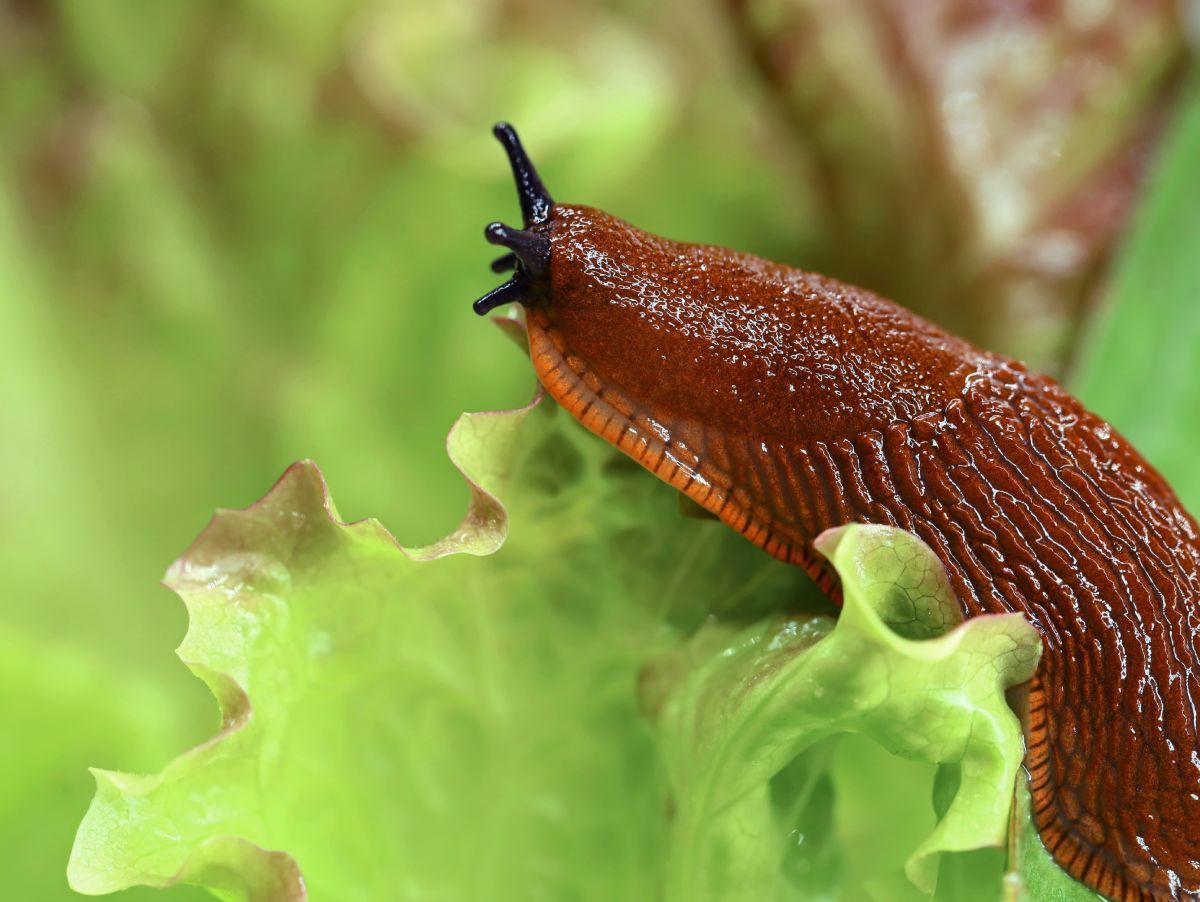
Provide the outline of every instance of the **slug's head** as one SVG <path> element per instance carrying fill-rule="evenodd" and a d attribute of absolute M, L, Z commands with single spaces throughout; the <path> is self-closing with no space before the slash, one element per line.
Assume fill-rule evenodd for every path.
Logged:
<path fill-rule="evenodd" d="M 833 280 L 718 247 L 677 242 L 653 235 L 592 207 L 554 203 L 510 125 L 498 123 L 493 131 L 507 152 L 520 197 L 524 228 L 513 228 L 495 221 L 484 230 L 487 240 L 509 251 L 492 264 L 494 271 L 516 270 L 511 279 L 473 303 L 479 315 L 512 301 L 525 308 L 530 352 L 536 373 L 549 392 L 591 428 L 617 443 L 613 435 L 742 434 L 758 441 L 830 441 L 943 407 L 981 362 L 973 349 L 888 301 Z"/>
<path fill-rule="evenodd" d="M 514 276 L 473 303 L 476 314 L 484 315 L 496 307 L 514 301 L 528 304 L 535 296 L 545 292 L 550 266 L 551 242 L 547 231 L 553 208 L 553 201 L 528 157 L 514 128 L 506 122 L 494 125 L 493 132 L 507 153 L 517 186 L 525 228 L 516 229 L 494 221 L 485 228 L 485 237 L 490 243 L 506 248 L 507 252 L 493 261 L 491 268 L 496 273 L 514 271 Z"/>

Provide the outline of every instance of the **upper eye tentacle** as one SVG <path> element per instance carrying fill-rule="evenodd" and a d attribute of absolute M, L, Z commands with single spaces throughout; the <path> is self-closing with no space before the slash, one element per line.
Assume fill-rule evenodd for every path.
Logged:
<path fill-rule="evenodd" d="M 493 128 L 493 133 L 507 152 L 517 186 L 525 227 L 543 223 L 548 220 L 554 202 L 525 151 L 514 128 L 506 122 L 498 122 Z"/>

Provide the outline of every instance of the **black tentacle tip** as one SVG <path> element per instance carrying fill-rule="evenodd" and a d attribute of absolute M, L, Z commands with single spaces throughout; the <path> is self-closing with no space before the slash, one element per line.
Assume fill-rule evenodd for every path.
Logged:
<path fill-rule="evenodd" d="M 495 123 L 492 130 L 493 135 L 507 148 L 521 148 L 519 137 L 514 127 L 506 121 L 501 120 Z"/>
<path fill-rule="evenodd" d="M 526 229 L 515 229 L 498 222 L 492 222 L 485 229 L 485 238 L 489 243 L 507 248 L 516 258 L 520 265 L 519 271 L 533 277 L 539 277 L 547 271 L 550 265 L 551 243 L 550 238 L 544 233 Z"/>
<path fill-rule="evenodd" d="M 494 259 L 490 265 L 491 271 L 498 274 L 514 270 L 516 268 L 518 260 L 516 254 L 510 252 Z"/>
<path fill-rule="evenodd" d="M 485 227 L 484 234 L 486 240 L 490 243 L 494 245 L 509 247 L 510 236 L 518 230 L 511 229 L 499 221 L 495 221 L 490 223 Z"/>

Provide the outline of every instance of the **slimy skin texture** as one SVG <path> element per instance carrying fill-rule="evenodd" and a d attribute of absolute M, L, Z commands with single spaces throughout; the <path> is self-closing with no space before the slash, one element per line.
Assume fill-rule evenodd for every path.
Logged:
<path fill-rule="evenodd" d="M 966 614 L 1023 613 L 1043 636 L 1044 652 L 1031 689 L 1026 734 L 1035 826 L 1057 863 L 1087 886 L 1118 900 L 1200 898 L 1200 533 L 1167 484 L 1128 442 L 1051 380 L 952 336 L 883 298 L 830 279 L 720 248 L 668 241 L 587 206 L 553 205 L 521 235 L 536 235 L 538 260 L 518 263 L 517 290 L 526 311 L 531 356 L 538 377 L 551 395 L 581 423 L 775 557 L 805 568 L 827 591 L 835 592 L 832 578 L 811 547 L 823 530 L 853 521 L 896 525 L 920 536 L 941 559 Z"/>

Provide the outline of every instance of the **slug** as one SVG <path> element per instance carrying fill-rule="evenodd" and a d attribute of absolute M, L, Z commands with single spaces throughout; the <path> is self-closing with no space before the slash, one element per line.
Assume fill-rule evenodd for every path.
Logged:
<path fill-rule="evenodd" d="M 525 307 L 531 361 L 544 388 L 578 421 L 773 556 L 804 568 L 831 595 L 837 587 L 810 543 L 821 531 L 853 521 L 889 524 L 913 532 L 937 552 L 967 616 L 1019 611 L 1040 631 L 1045 650 L 1030 690 L 1025 729 L 1034 823 L 1055 861 L 1076 879 L 1113 900 L 1200 898 L 1200 541 L 1197 525 L 1164 480 L 1125 439 L 1052 380 L 968 343 L 874 294 L 825 277 L 722 248 L 668 241 L 591 207 L 554 203 L 511 127 L 501 122 L 494 130 L 508 155 L 518 188 L 525 227 L 487 226 L 486 239 L 508 250 L 492 267 L 515 275 L 473 304 L 479 315 L 513 300 Z"/>

